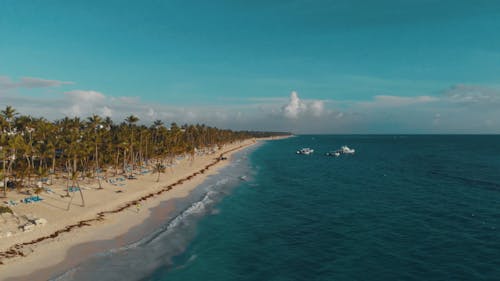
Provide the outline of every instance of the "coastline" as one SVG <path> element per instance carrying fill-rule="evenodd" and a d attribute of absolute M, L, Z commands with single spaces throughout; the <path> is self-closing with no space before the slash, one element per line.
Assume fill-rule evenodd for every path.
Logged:
<path fill-rule="evenodd" d="M 188 165 L 179 165 L 163 175 L 164 179 L 158 183 L 154 182 L 156 175 L 151 174 L 142 177 L 124 190 L 139 188 L 143 190 L 122 197 L 119 201 L 90 207 L 93 214 L 89 215 L 87 211 L 84 220 L 73 220 L 71 225 L 67 220 L 63 226 L 57 224 L 49 225 L 43 228 L 45 236 L 41 235 L 34 235 L 23 241 L 15 242 L 16 246 L 7 248 L 3 244 L 1 249 L 3 253 L 14 250 L 23 255 L 3 260 L 4 264 L 0 266 L 0 275 L 9 280 L 46 279 L 52 277 L 55 272 L 59 272 L 77 264 L 94 254 L 104 250 L 99 242 L 112 240 L 116 241 L 110 247 L 120 247 L 132 238 L 124 238 L 130 230 L 136 227 L 138 228 L 151 216 L 153 208 L 162 208 L 161 213 L 168 214 L 173 206 L 161 207 L 160 203 L 173 199 L 186 197 L 210 175 L 217 174 L 219 170 L 228 165 L 231 161 L 222 161 L 218 158 L 222 155 L 229 158 L 234 153 L 266 139 L 258 139 L 258 141 L 250 140 L 226 146 L 215 155 L 207 155 L 198 157 Z M 141 205 L 141 210 L 136 212 L 135 206 L 138 201 Z M 103 191 L 94 191 L 98 193 Z"/>

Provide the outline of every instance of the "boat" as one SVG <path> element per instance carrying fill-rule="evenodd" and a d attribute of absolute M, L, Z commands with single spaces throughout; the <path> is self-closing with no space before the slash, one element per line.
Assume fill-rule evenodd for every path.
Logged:
<path fill-rule="evenodd" d="M 325 155 L 328 156 L 332 156 L 339 157 L 341 154 L 339 150 L 335 150 L 337 151 L 331 151 L 326 153 Z"/>
<path fill-rule="evenodd" d="M 329 156 L 333 156 L 338 157 L 343 154 L 354 154 L 355 152 L 355 150 L 350 148 L 347 146 L 342 146 L 340 149 L 333 151 L 328 152 L 324 155 Z"/>
<path fill-rule="evenodd" d="M 342 154 L 354 154 L 355 152 L 355 150 L 350 148 L 349 147 L 344 145 L 345 146 L 342 146 L 340 150 L 341 150 Z"/>
<path fill-rule="evenodd" d="M 295 153 L 299 154 L 308 155 L 314 152 L 314 150 L 310 148 L 303 148 L 299 150 Z"/>

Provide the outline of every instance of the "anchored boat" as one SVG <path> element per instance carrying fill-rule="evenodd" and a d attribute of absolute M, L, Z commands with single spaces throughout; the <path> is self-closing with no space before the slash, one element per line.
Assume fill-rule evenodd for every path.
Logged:
<path fill-rule="evenodd" d="M 333 156 L 338 157 L 342 154 L 354 154 L 355 152 L 355 150 L 350 148 L 347 146 L 343 146 L 339 149 L 334 151 L 327 152 L 326 155 L 327 156 Z"/>
<path fill-rule="evenodd" d="M 299 150 L 295 153 L 299 154 L 308 155 L 313 153 L 314 151 L 313 149 L 309 148 L 303 148 Z"/>

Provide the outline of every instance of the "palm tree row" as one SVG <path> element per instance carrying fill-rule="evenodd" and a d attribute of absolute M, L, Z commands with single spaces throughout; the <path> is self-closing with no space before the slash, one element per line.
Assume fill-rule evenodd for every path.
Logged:
<path fill-rule="evenodd" d="M 12 106 L 7 106 L 0 114 L 0 156 L 1 168 L 0 178 L 3 182 L 3 196 L 6 196 L 7 186 L 15 185 L 18 190 L 34 186 L 34 182 L 43 182 L 55 176 L 66 175 L 67 186 L 77 186 L 80 179 L 95 179 L 102 189 L 101 180 L 102 176 L 109 173 L 126 175 L 145 167 L 152 167 L 161 172 L 165 161 L 170 161 L 179 155 L 187 155 L 193 159 L 199 150 L 217 148 L 225 144 L 253 137 L 256 133 L 225 130 L 198 124 L 179 126 L 173 122 L 168 129 L 160 119 L 149 126 L 138 124 L 139 118 L 133 115 L 129 116 L 122 123 L 114 123 L 111 118 L 94 115 L 84 119 L 78 117 L 49 121 L 42 117 L 38 118 L 27 115 L 20 115 Z M 263 134 L 259 132 L 259 136 L 277 135 L 275 133 Z"/>

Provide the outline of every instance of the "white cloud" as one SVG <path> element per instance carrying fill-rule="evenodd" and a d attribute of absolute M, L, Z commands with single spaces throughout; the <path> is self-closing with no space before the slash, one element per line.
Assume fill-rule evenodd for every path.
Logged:
<path fill-rule="evenodd" d="M 134 97 L 122 96 L 120 97 L 112 97 L 110 98 L 112 102 L 125 103 L 130 104 L 134 104 L 140 102 L 140 98 L 138 97 Z"/>
<path fill-rule="evenodd" d="M 435 113 L 434 116 L 432 124 L 436 126 L 440 124 L 441 118 L 441 114 L 439 113 Z"/>
<path fill-rule="evenodd" d="M 161 116 L 166 119 L 174 119 L 176 115 L 170 111 L 166 112 L 161 112 Z"/>
<path fill-rule="evenodd" d="M 72 82 L 66 81 L 52 80 L 30 77 L 23 77 L 19 83 L 18 82 L 19 87 L 32 88 L 54 87 L 57 87 L 63 85 L 75 84 Z"/>
<path fill-rule="evenodd" d="M 5 76 L 0 76 L 0 88 L 10 88 L 14 83 L 9 77 Z"/>
<path fill-rule="evenodd" d="M 71 104 L 69 108 L 63 108 L 62 111 L 65 114 L 71 116 L 79 116 L 87 114 L 94 113 L 97 106 L 101 105 L 106 99 L 105 95 L 99 92 L 95 91 L 73 90 L 74 91 L 65 92 L 64 95 L 69 98 Z"/>
<path fill-rule="evenodd" d="M 302 116 L 310 116 L 319 117 L 323 115 L 324 111 L 324 101 L 319 100 L 305 101 L 301 100 L 296 92 L 292 90 L 289 100 L 287 104 L 282 107 L 282 112 L 285 117 L 291 119 L 296 119 Z"/>
<path fill-rule="evenodd" d="M 480 86 L 468 85 L 458 84 L 460 85 L 455 85 L 448 89 L 443 92 L 444 97 L 448 99 L 449 101 L 466 105 L 492 105 L 500 103 L 500 90 L 488 88 Z"/>
<path fill-rule="evenodd" d="M 190 110 L 186 112 L 185 117 L 186 119 L 187 117 L 187 120 L 192 122 L 197 119 L 197 115 L 194 111 L 190 111 Z"/>
<path fill-rule="evenodd" d="M 436 102 L 440 99 L 435 97 L 429 96 L 419 96 L 409 97 L 389 95 L 376 95 L 372 101 L 362 101 L 357 104 L 363 107 L 401 107 L 418 104 Z"/>
<path fill-rule="evenodd" d="M 71 108 L 63 109 L 62 112 L 65 113 L 65 114 L 73 117 L 74 116 L 78 116 L 82 115 L 82 111 L 79 104 L 75 104 L 70 107 Z"/>
<path fill-rule="evenodd" d="M 228 116 L 226 112 L 218 111 L 215 112 L 215 117 L 221 120 L 227 120 Z"/>
<path fill-rule="evenodd" d="M 104 106 L 102 109 L 102 115 L 106 117 L 112 117 L 113 113 L 113 110 L 107 106 Z"/>
<path fill-rule="evenodd" d="M 283 107 L 283 112 L 285 117 L 294 119 L 298 118 L 300 113 L 306 111 L 307 107 L 300 99 L 295 91 L 292 91 L 290 95 L 290 99 L 288 103 L 288 104 Z"/>
<path fill-rule="evenodd" d="M 69 97 L 75 101 L 82 102 L 90 102 L 92 103 L 102 101 L 105 99 L 105 95 L 99 92 L 90 90 L 91 91 L 81 90 L 75 90 L 67 92 L 63 94 Z"/>
<path fill-rule="evenodd" d="M 63 85 L 74 84 L 73 82 L 56 80 L 51 80 L 39 78 L 31 77 L 22 77 L 17 83 L 8 76 L 0 76 L 0 88 L 6 89 L 19 88 L 36 88 L 57 87 Z"/>
<path fill-rule="evenodd" d="M 317 100 L 312 102 L 311 103 L 309 107 L 309 108 L 312 114 L 317 117 L 321 116 L 324 112 L 324 102 L 322 101 Z"/>
<path fill-rule="evenodd" d="M 157 115 L 154 109 L 153 108 L 149 108 L 147 114 L 147 115 L 151 120 L 155 119 L 156 114 Z"/>

